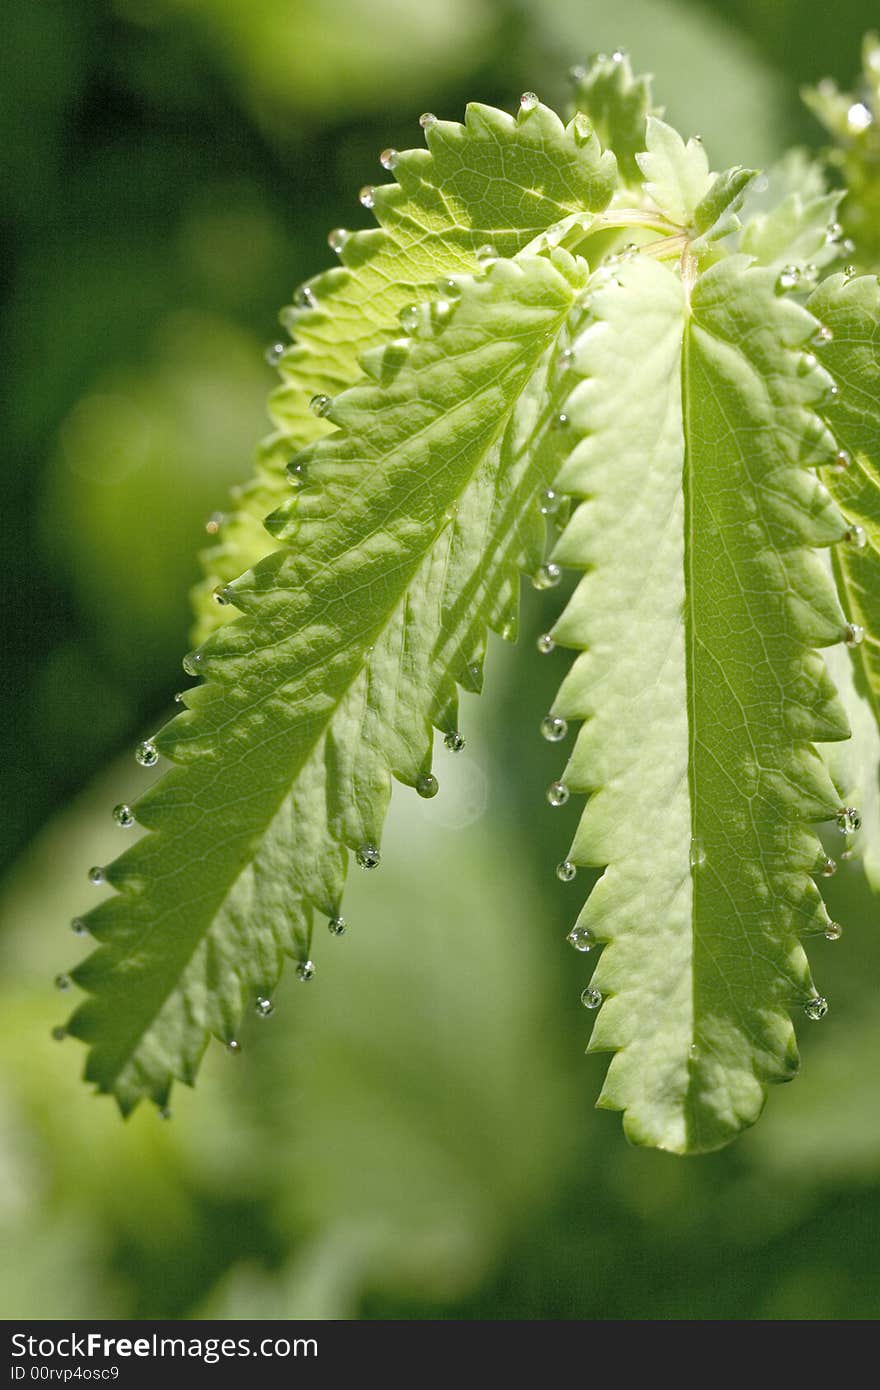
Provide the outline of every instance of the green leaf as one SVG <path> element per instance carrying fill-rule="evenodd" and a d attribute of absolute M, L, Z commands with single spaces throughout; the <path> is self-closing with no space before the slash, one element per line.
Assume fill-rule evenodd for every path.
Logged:
<path fill-rule="evenodd" d="M 256 480 L 233 494 L 231 512 L 217 525 L 217 542 L 203 557 L 207 577 L 197 592 L 197 642 L 225 620 L 212 595 L 216 586 L 234 579 L 275 547 L 261 523 L 288 493 L 285 465 L 300 448 L 327 432 L 328 423 L 309 409 L 311 400 L 333 396 L 359 379 L 361 355 L 401 334 L 400 313 L 436 295 L 439 277 L 475 271 L 485 257 L 513 257 L 545 230 L 571 215 L 605 208 L 617 183 L 614 155 L 602 151 L 595 135 L 577 119 L 567 126 L 546 106 L 521 106 L 516 117 L 476 102 L 468 106 L 464 124 L 424 117 L 427 148 L 386 154 L 397 182 L 363 190 L 362 196 L 371 206 L 380 227 L 358 232 L 331 234 L 342 264 L 308 281 L 282 318 L 295 339 L 278 362 L 283 383 L 270 400 L 275 431 L 260 450 Z"/>
<path fill-rule="evenodd" d="M 86 1075 L 128 1110 L 145 1094 L 164 1105 L 174 1076 L 191 1081 L 210 1032 L 231 1040 L 247 1002 L 273 989 L 285 950 L 305 965 L 314 909 L 338 917 L 348 848 L 370 861 L 378 847 L 392 776 L 430 792 L 432 725 L 454 732 L 457 682 L 478 688 L 487 622 L 511 636 L 516 620 L 517 572 L 540 563 L 544 531 L 535 496 L 553 478 L 560 456 L 549 355 L 583 281 L 584 270 L 563 251 L 496 264 L 483 279 L 459 278 L 457 298 L 426 307 L 420 337 L 365 356 L 369 380 L 336 396 L 329 418 L 338 429 L 299 456 L 308 483 L 276 517 L 276 529 L 290 541 L 229 588 L 228 597 L 244 617 L 219 629 L 197 655 L 206 683 L 186 693 L 187 709 L 158 735 L 155 746 L 179 765 L 135 803 L 136 820 L 150 832 L 110 866 L 106 877 L 118 892 L 84 919 L 103 946 L 73 973 L 90 995 L 70 1021 L 70 1031 L 93 1044 Z"/>
<path fill-rule="evenodd" d="M 645 150 L 646 123 L 648 116 L 663 114 L 652 105 L 650 77 L 634 76 L 628 55 L 618 51 L 609 57 L 600 54 L 587 68 L 577 68 L 573 72 L 575 110 L 584 113 L 590 120 L 603 147 L 614 152 L 622 180 L 629 186 L 641 184 L 641 173 L 635 156 Z"/>
<path fill-rule="evenodd" d="M 737 257 L 718 263 L 698 279 L 689 305 L 678 277 L 648 261 L 625 262 L 591 297 L 595 321 L 574 344 L 576 370 L 584 377 L 564 407 L 580 440 L 556 483 L 580 502 L 556 550 L 556 560 L 587 571 L 554 631 L 556 641 L 581 651 L 553 706 L 560 718 L 585 720 L 562 780 L 571 791 L 592 794 L 567 858 L 605 869 L 577 922 L 575 945 L 605 944 L 590 988 L 604 996 L 590 1047 L 615 1052 L 599 1104 L 623 1110 L 629 1139 L 683 1153 L 716 1149 L 759 1116 L 767 1082 L 789 1079 L 797 1064 L 790 1009 L 816 997 L 800 938 L 826 927 L 828 916 L 812 878 L 820 859 L 819 844 L 804 823 L 833 817 L 838 795 L 811 741 L 845 739 L 848 725 L 815 647 L 840 642 L 844 622 L 826 572 L 810 548 L 838 541 L 844 522 L 811 470 L 829 456 L 830 438 L 815 412 L 830 382 L 820 368 L 804 372 L 801 351 L 817 327 L 808 312 L 775 293 L 775 274 Z"/>
<path fill-rule="evenodd" d="M 817 352 L 839 386 L 839 395 L 827 416 L 840 449 L 824 472 L 826 484 L 847 521 L 847 541 L 835 550 L 834 565 L 847 618 L 862 638 L 851 651 L 838 680 L 850 687 L 854 711 L 853 722 L 859 736 L 843 765 L 835 768 L 841 791 L 861 812 L 864 826 L 852 845 L 855 852 L 865 854 L 867 871 L 875 884 L 880 883 L 880 854 L 876 730 L 880 722 L 880 287 L 875 276 L 850 277 L 839 275 L 830 278 L 812 295 L 809 306 L 831 337 L 818 343 Z"/>
<path fill-rule="evenodd" d="M 636 156 L 643 176 L 645 193 L 670 221 L 683 227 L 692 226 L 696 209 L 708 195 L 713 183 L 706 154 L 700 141 L 693 138 L 686 143 L 672 127 L 653 116 L 648 116 L 646 133 L 646 153 Z"/>
<path fill-rule="evenodd" d="M 710 242 L 719 240 L 739 229 L 741 224 L 737 215 L 742 206 L 749 185 L 757 176 L 755 172 L 736 166 L 718 175 L 694 210 L 694 225 L 698 235 L 691 249 L 697 251 Z"/>

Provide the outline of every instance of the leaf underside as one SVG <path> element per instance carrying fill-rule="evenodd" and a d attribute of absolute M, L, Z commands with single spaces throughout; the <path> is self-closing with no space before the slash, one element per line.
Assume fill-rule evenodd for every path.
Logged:
<path fill-rule="evenodd" d="M 174 1079 L 192 1082 L 210 1034 L 232 1040 L 244 1009 L 275 987 L 285 954 L 307 964 L 315 912 L 338 917 L 349 854 L 376 863 L 393 778 L 430 796 L 434 729 L 455 739 L 458 689 L 480 690 L 487 631 L 515 637 L 521 573 L 553 582 L 557 565 L 583 574 L 552 635 L 575 654 L 552 714 L 580 724 L 562 789 L 589 797 L 567 859 L 603 871 L 577 922 L 580 943 L 604 947 L 584 999 L 599 1008 L 589 1048 L 613 1053 L 599 1105 L 622 1110 L 629 1139 L 682 1153 L 717 1149 L 758 1117 L 768 1082 L 790 1079 L 798 1063 L 790 1010 L 817 999 L 802 941 L 829 926 L 814 876 L 825 858 L 810 824 L 834 818 L 854 777 L 830 751 L 854 730 L 867 748 L 880 686 L 876 566 L 880 545 L 875 415 L 858 392 L 875 391 L 877 291 L 829 280 L 807 308 L 779 292 L 779 265 L 829 259 L 822 227 L 835 204 L 814 181 L 802 195 L 786 186 L 775 209 L 749 203 L 751 174 L 738 168 L 715 177 L 699 144 L 684 141 L 653 114 L 647 85 L 615 58 L 578 83 L 581 110 L 570 125 L 526 99 L 517 119 L 473 105 L 464 126 L 428 120 L 426 149 L 392 157 L 396 183 L 367 193 L 381 227 L 342 238 L 342 266 L 311 281 L 285 319 L 297 336 L 280 363 L 283 384 L 271 401 L 275 431 L 207 556 L 198 605 L 202 643 L 188 667 L 204 678 L 154 744 L 174 766 L 133 807 L 145 834 L 105 871 L 115 893 L 83 919 L 100 946 L 73 975 L 88 995 L 67 1026 L 91 1045 L 86 1076 L 128 1111 L 144 1096 L 164 1106 Z M 839 647 L 849 620 L 870 632 L 856 668 L 844 651 L 843 706 L 817 648 Z M 539 497 L 549 486 L 570 499 L 548 567 Z M 642 209 L 638 246 L 664 231 L 656 258 L 633 249 L 601 262 L 628 241 Z M 837 544 L 857 517 L 871 536 L 865 552 Z M 809 351 L 820 321 L 836 328 L 819 366 Z M 824 419 L 833 377 L 845 383 L 846 410 Z M 842 439 L 858 467 L 831 475 Z M 602 153 L 592 121 L 615 149 Z"/>

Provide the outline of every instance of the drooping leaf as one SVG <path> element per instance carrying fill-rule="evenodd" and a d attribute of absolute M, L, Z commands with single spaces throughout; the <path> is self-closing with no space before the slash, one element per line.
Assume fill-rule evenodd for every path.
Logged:
<path fill-rule="evenodd" d="M 825 929 L 828 917 L 812 876 L 820 861 L 819 843 L 804 823 L 836 814 L 836 789 L 810 741 L 846 738 L 847 724 L 815 647 L 840 642 L 844 624 L 831 584 L 811 548 L 839 540 L 844 522 L 811 470 L 828 457 L 829 437 L 815 411 L 830 381 L 822 370 L 802 371 L 802 349 L 817 327 L 808 313 L 775 293 L 775 274 L 731 257 L 700 276 L 688 304 L 679 278 L 646 260 L 627 263 L 591 299 L 596 321 L 574 343 L 576 368 L 584 377 L 564 407 L 581 439 L 557 481 L 580 501 L 554 558 L 587 571 L 553 633 L 557 641 L 581 651 L 559 693 L 554 714 L 585 720 L 562 780 L 568 791 L 592 793 L 568 857 L 572 863 L 605 868 L 575 927 L 574 945 L 606 944 L 584 1002 L 600 1008 L 590 1047 L 615 1051 L 599 1104 L 623 1110 L 630 1139 L 684 1153 L 723 1145 L 761 1112 L 766 1082 L 789 1079 L 797 1063 L 790 1010 L 817 998 L 800 938 Z"/>
<path fill-rule="evenodd" d="M 430 795 L 432 724 L 455 734 L 456 681 L 478 689 L 486 624 L 510 631 L 515 626 L 518 570 L 540 564 L 544 526 L 535 499 L 559 464 L 548 356 L 584 278 L 579 265 L 562 251 L 517 262 L 497 261 L 484 279 L 459 278 L 457 299 L 426 309 L 421 335 L 406 345 L 375 350 L 364 359 L 371 379 L 336 397 L 330 417 L 338 430 L 299 456 L 309 483 L 279 515 L 274 529 L 290 541 L 229 588 L 228 597 L 244 617 L 219 629 L 197 655 L 207 681 L 186 694 L 187 708 L 154 741 L 177 765 L 135 804 L 136 820 L 150 832 L 109 867 L 107 879 L 119 891 L 84 919 L 101 946 L 74 974 L 90 995 L 70 1020 L 70 1031 L 93 1044 L 86 1075 L 128 1110 L 145 1094 L 163 1105 L 174 1077 L 191 1080 L 210 1033 L 231 1040 L 246 1003 L 271 992 L 287 950 L 307 977 L 313 909 L 338 918 L 348 849 L 367 867 L 375 866 L 392 774 Z"/>

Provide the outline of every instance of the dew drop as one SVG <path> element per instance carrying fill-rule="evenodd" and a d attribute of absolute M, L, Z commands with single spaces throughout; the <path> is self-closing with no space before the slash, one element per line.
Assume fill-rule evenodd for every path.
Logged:
<path fill-rule="evenodd" d="M 296 307 L 302 309 L 313 309 L 317 307 L 317 300 L 314 292 L 309 286 L 305 285 L 299 288 L 295 294 L 294 301 Z"/>
<path fill-rule="evenodd" d="M 399 157 L 398 150 L 391 148 L 386 148 L 380 153 L 379 160 L 380 164 L 386 171 L 392 171 Z"/>
<path fill-rule="evenodd" d="M 554 651 L 556 645 L 552 636 L 548 633 L 540 634 L 536 641 L 537 651 L 544 656 Z"/>
<path fill-rule="evenodd" d="M 345 228 L 334 228 L 328 234 L 327 239 L 328 245 L 333 252 L 340 255 L 350 235 L 350 233 Z"/>
<path fill-rule="evenodd" d="M 479 264 L 484 265 L 498 258 L 498 254 L 497 250 L 493 244 L 486 243 L 477 248 L 475 252 L 475 258 Z"/>
<path fill-rule="evenodd" d="M 845 472 L 849 467 L 851 463 L 851 456 L 847 451 L 841 449 L 835 455 L 831 465 L 835 472 Z"/>
<path fill-rule="evenodd" d="M 375 206 L 375 190 L 373 186 L 367 185 L 360 189 L 359 197 L 359 201 L 364 208 L 371 209 Z"/>
<path fill-rule="evenodd" d="M 71 920 L 70 927 L 71 931 L 76 935 L 81 936 L 86 934 L 88 929 L 84 920 L 78 917 Z"/>
<path fill-rule="evenodd" d="M 577 65 L 570 68 L 567 75 L 570 83 L 576 85 L 582 82 L 587 77 L 587 70 L 585 66 L 581 65 Z"/>
<path fill-rule="evenodd" d="M 292 485 L 297 486 L 303 486 L 307 478 L 307 464 L 302 461 L 293 460 L 286 466 L 286 471 L 288 478 Z"/>
<path fill-rule="evenodd" d="M 831 878 L 837 871 L 837 865 L 834 859 L 829 856 L 825 856 L 820 863 L 818 871 L 822 877 Z"/>
<path fill-rule="evenodd" d="M 582 992 L 580 997 L 581 1003 L 586 1009 L 593 1010 L 599 1008 L 602 1002 L 602 996 L 601 992 L 591 987 L 587 987 Z"/>
<path fill-rule="evenodd" d="M 179 691 L 174 694 L 173 699 L 174 703 L 180 704 L 184 704 L 184 692 Z"/>
<path fill-rule="evenodd" d="M 846 645 L 851 648 L 855 648 L 861 644 L 864 638 L 864 628 L 857 624 L 850 623 L 845 626 L 843 634 L 843 640 Z"/>
<path fill-rule="evenodd" d="M 399 315 L 399 320 L 404 332 L 410 335 L 414 335 L 417 331 L 420 325 L 421 316 L 418 305 L 413 304 L 403 307 Z"/>
<path fill-rule="evenodd" d="M 115 824 L 121 828 L 129 828 L 133 826 L 135 822 L 135 816 L 127 804 L 121 803 L 113 808 L 112 816 Z"/>
<path fill-rule="evenodd" d="M 568 730 L 568 724 L 564 718 L 549 714 L 542 719 L 539 727 L 542 737 L 549 742 L 558 742 L 566 737 Z"/>
<path fill-rule="evenodd" d="M 71 979 L 66 973 L 59 973 L 54 980 L 54 987 L 60 991 L 67 991 L 71 986 Z"/>
<path fill-rule="evenodd" d="M 325 418 L 332 408 L 333 402 L 331 397 L 325 394 L 320 393 L 315 395 L 310 399 L 309 408 L 313 415 L 319 418 Z"/>
<path fill-rule="evenodd" d="M 316 968 L 314 964 L 311 960 L 307 960 L 298 962 L 295 972 L 297 979 L 301 982 L 308 982 L 312 980 L 315 974 Z"/>
<path fill-rule="evenodd" d="M 808 1000 L 804 1005 L 804 1011 L 807 1017 L 813 1021 L 818 1021 L 822 1019 L 826 1016 L 829 1007 L 826 999 L 820 996 L 816 996 Z"/>
<path fill-rule="evenodd" d="M 362 868 L 367 869 L 373 869 L 379 865 L 381 858 L 380 850 L 376 847 L 368 844 L 359 847 L 356 852 L 355 856 L 357 864 Z"/>
<path fill-rule="evenodd" d="M 845 234 L 843 226 L 838 222 L 833 222 L 828 225 L 826 235 L 828 243 L 838 243 L 843 239 Z"/>
<path fill-rule="evenodd" d="M 581 112 L 577 112 L 574 117 L 572 127 L 576 142 L 583 145 L 592 139 L 594 132 L 592 124 L 587 116 Z"/>
<path fill-rule="evenodd" d="M 62 1025 L 57 1025 L 51 1029 L 51 1036 L 54 1041 L 59 1042 L 64 1041 L 67 1036 L 67 1029 Z"/>
<path fill-rule="evenodd" d="M 561 572 L 560 567 L 553 563 L 542 564 L 532 577 L 533 587 L 538 590 L 546 590 L 554 587 L 560 582 Z"/>
<path fill-rule="evenodd" d="M 160 1119 L 164 1121 L 170 1121 L 172 1117 L 172 1109 L 167 1105 L 163 1105 L 157 1108 L 157 1112 Z"/>
<path fill-rule="evenodd" d="M 467 678 L 472 685 L 478 686 L 482 683 L 483 673 L 481 665 L 476 662 L 468 663 L 466 670 Z"/>
<path fill-rule="evenodd" d="M 450 751 L 456 753 L 460 752 L 465 746 L 465 740 L 462 734 L 456 730 L 448 731 L 444 736 L 444 746 Z"/>
<path fill-rule="evenodd" d="M 225 520 L 225 515 L 221 512 L 215 510 L 208 518 L 205 524 L 205 530 L 208 535 L 216 535 L 220 530 Z"/>
<path fill-rule="evenodd" d="M 562 781 L 553 781 L 546 790 L 546 798 L 549 804 L 553 807 L 560 807 L 568 801 L 570 794 L 568 787 Z"/>
<path fill-rule="evenodd" d="M 556 867 L 556 876 L 562 882 L 567 883 L 573 881 L 577 873 L 577 868 L 570 860 L 562 860 Z"/>
<path fill-rule="evenodd" d="M 698 837 L 692 837 L 690 842 L 689 855 L 690 868 L 702 868 L 706 862 L 706 852 L 704 846 Z"/>
<path fill-rule="evenodd" d="M 435 114 L 431 112 L 424 112 L 419 118 L 419 124 L 424 129 L 428 129 L 438 122 Z"/>
<path fill-rule="evenodd" d="M 847 111 L 847 126 L 851 132 L 860 133 L 866 130 L 873 122 L 872 112 L 864 103 L 859 101 L 852 104 Z"/>
<path fill-rule="evenodd" d="M 829 921 L 825 928 L 824 934 L 826 939 L 830 941 L 835 941 L 841 938 L 843 931 L 842 925 L 834 921 Z"/>
<path fill-rule="evenodd" d="M 428 799 L 432 798 L 437 795 L 439 788 L 437 777 L 430 773 L 423 773 L 417 778 L 416 785 L 416 789 L 419 796 Z"/>
<path fill-rule="evenodd" d="M 258 1016 L 262 1018 L 267 1018 L 271 1016 L 274 1011 L 274 1005 L 269 997 L 265 996 L 258 996 L 255 1005 L 255 1010 Z"/>
<path fill-rule="evenodd" d="M 228 606 L 232 603 L 231 592 L 229 585 L 218 585 L 212 592 L 213 601 L 219 606 Z"/>
<path fill-rule="evenodd" d="M 817 346 L 822 346 L 826 345 L 832 341 L 834 336 L 832 329 L 825 325 L 821 325 L 811 339 L 812 343 Z"/>
<path fill-rule="evenodd" d="M 231 1054 L 238 1054 L 241 1050 L 241 1045 L 239 1041 L 233 1038 L 228 1040 L 226 1043 L 226 1050 Z"/>
<path fill-rule="evenodd" d="M 612 52 L 611 57 L 612 62 L 617 63 L 622 63 L 627 56 L 627 51 L 621 48 L 617 48 Z"/>
<path fill-rule="evenodd" d="M 798 266 L 794 265 L 788 265 L 781 270 L 776 282 L 776 286 L 777 292 L 782 293 L 795 289 L 800 284 L 801 278 L 801 272 Z"/>
<path fill-rule="evenodd" d="M 94 866 L 88 870 L 88 880 L 91 885 L 96 886 L 101 886 L 105 884 L 106 880 L 106 870 L 101 866 Z"/>
<path fill-rule="evenodd" d="M 153 767 L 157 763 L 159 755 L 154 743 L 150 740 L 146 740 L 136 747 L 134 756 L 138 764 L 144 767 Z"/>
<path fill-rule="evenodd" d="M 816 357 L 813 353 L 805 353 L 800 358 L 798 362 L 798 373 L 804 376 L 818 367 L 818 361 Z"/>
<path fill-rule="evenodd" d="M 269 345 L 265 350 L 264 357 L 267 364 L 274 367 L 279 363 L 285 352 L 285 344 L 279 341 Z"/>
<path fill-rule="evenodd" d="M 534 110 L 539 104 L 539 98 L 533 91 L 527 91 L 522 94 L 520 98 L 520 108 L 523 113 L 527 114 Z"/>
<path fill-rule="evenodd" d="M 552 489 L 546 489 L 542 495 L 540 510 L 541 514 L 545 516 L 555 516 L 559 511 L 563 499 Z"/>
<path fill-rule="evenodd" d="M 200 674 L 202 657 L 200 652 L 195 651 L 186 654 L 182 660 L 182 667 L 185 673 L 194 678 Z"/>
<path fill-rule="evenodd" d="M 567 935 L 566 940 L 574 949 L 581 953 L 586 953 L 593 949 L 595 943 L 595 939 L 588 928 L 581 926 L 576 926 Z"/>
<path fill-rule="evenodd" d="M 867 535 L 865 529 L 859 525 L 853 525 L 845 531 L 842 538 L 844 541 L 858 549 L 864 549 L 867 544 Z"/>
<path fill-rule="evenodd" d="M 851 834 L 856 832 L 860 829 L 862 822 L 861 814 L 858 809 L 851 807 L 841 807 L 837 814 L 836 821 L 839 830 L 845 834 Z"/>
<path fill-rule="evenodd" d="M 842 273 L 846 280 L 850 280 L 854 278 L 856 274 L 856 267 L 852 264 L 847 264 L 844 268 Z M 848 249 L 849 244 L 848 243 L 845 249 Z"/>
<path fill-rule="evenodd" d="M 335 916 L 328 921 L 328 930 L 330 934 L 337 937 L 344 934 L 347 926 L 346 919 L 341 916 Z"/>

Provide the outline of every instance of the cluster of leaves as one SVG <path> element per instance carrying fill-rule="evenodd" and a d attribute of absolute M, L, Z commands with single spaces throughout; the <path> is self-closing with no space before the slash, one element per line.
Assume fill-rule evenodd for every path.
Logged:
<path fill-rule="evenodd" d="M 573 882 L 581 865 L 603 870 L 568 939 L 580 953 L 604 948 L 582 1002 L 598 1012 L 590 1047 L 614 1053 L 599 1104 L 621 1110 L 630 1139 L 683 1153 L 719 1148 L 759 1115 L 768 1082 L 789 1079 L 797 1063 L 791 1008 L 818 1019 L 828 1008 L 811 979 L 802 939 L 836 935 L 815 881 L 833 866 L 810 824 L 839 823 L 847 852 L 878 853 L 877 728 L 880 512 L 877 471 L 880 293 L 875 279 L 835 269 L 844 251 L 835 195 L 802 158 L 760 177 L 739 167 L 712 174 L 704 148 L 666 125 L 622 53 L 575 74 L 575 109 L 567 124 L 527 92 L 515 117 L 475 103 L 461 125 L 422 116 L 427 149 L 382 153 L 395 182 L 361 191 L 379 227 L 329 236 L 341 264 L 304 285 L 284 319 L 292 340 L 278 352 L 282 384 L 271 400 L 275 432 L 261 450 L 256 478 L 216 520 L 198 600 L 200 644 L 184 667 L 204 681 L 182 694 L 183 709 L 139 754 L 174 764 L 119 820 L 148 831 L 96 878 L 117 890 L 81 921 L 100 945 L 74 973 L 86 993 L 67 1029 L 92 1045 L 86 1075 L 128 1111 L 144 1096 L 164 1107 L 174 1078 L 191 1082 L 211 1033 L 233 1045 L 243 1009 L 267 1006 L 287 953 L 307 982 L 315 913 L 339 934 L 348 858 L 375 869 L 393 779 L 432 797 L 434 730 L 452 754 L 461 747 L 456 694 L 480 689 L 488 631 L 515 638 L 521 574 L 552 590 L 566 567 L 582 576 L 541 647 L 575 654 L 543 731 L 556 743 L 580 722 L 565 770 L 547 791 L 550 805 L 590 796 L 559 876 Z"/>

